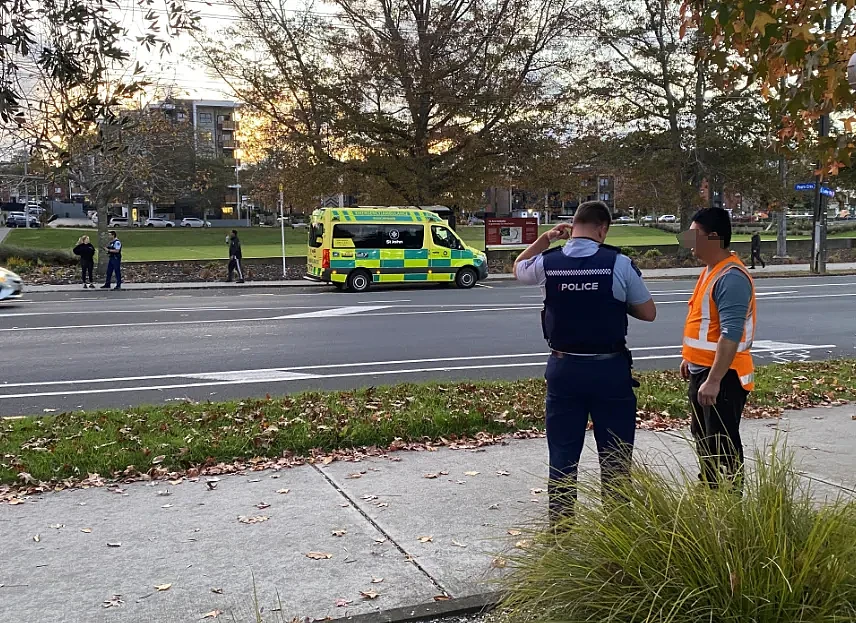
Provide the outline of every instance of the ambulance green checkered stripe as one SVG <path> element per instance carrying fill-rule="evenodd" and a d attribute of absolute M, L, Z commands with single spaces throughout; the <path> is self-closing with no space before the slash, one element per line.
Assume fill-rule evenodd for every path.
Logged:
<path fill-rule="evenodd" d="M 330 267 L 334 269 L 343 268 L 354 268 L 356 265 L 355 260 L 332 260 L 330 263 Z"/>
<path fill-rule="evenodd" d="M 429 271 L 442 274 L 456 273 L 460 267 L 393 267 L 371 268 L 366 267 L 366 269 L 375 274 L 378 270 L 382 274 L 428 274 Z M 349 272 L 354 269 L 363 267 L 344 267 Z M 335 265 L 330 268 L 336 269 Z"/>
<path fill-rule="evenodd" d="M 428 259 L 429 255 L 428 249 L 418 249 L 414 250 L 405 250 L 405 259 Z"/>

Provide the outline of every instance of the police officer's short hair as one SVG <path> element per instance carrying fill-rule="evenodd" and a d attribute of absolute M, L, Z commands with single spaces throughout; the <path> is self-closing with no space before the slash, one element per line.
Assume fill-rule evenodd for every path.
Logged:
<path fill-rule="evenodd" d="M 574 215 L 574 224 L 580 224 L 600 226 L 609 226 L 611 223 L 611 216 L 609 208 L 603 201 L 589 201 L 581 204 L 577 209 Z"/>
<path fill-rule="evenodd" d="M 716 207 L 717 208 L 704 208 L 698 211 L 693 217 L 691 222 L 694 222 L 709 235 L 716 234 L 722 244 L 723 248 L 730 247 L 732 236 L 732 226 L 729 213 L 725 209 Z"/>
<path fill-rule="evenodd" d="M 110 230 L 108 233 L 114 237 L 117 237 L 117 234 L 115 230 Z"/>

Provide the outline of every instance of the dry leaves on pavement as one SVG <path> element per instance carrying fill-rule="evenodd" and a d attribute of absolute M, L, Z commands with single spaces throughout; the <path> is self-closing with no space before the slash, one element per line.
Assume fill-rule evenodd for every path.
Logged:
<path fill-rule="evenodd" d="M 215 619 L 224 613 L 223 612 L 223 611 L 216 609 L 204 614 L 201 619 Z"/>
<path fill-rule="evenodd" d="M 379 593 L 372 591 L 360 591 L 360 594 L 363 599 L 368 600 L 373 600 L 379 597 L 380 595 Z"/>
<path fill-rule="evenodd" d="M 332 536 L 337 537 L 343 537 L 347 533 L 346 530 L 342 529 L 336 529 L 332 530 Z"/>
<path fill-rule="evenodd" d="M 116 607 L 120 607 L 124 604 L 124 600 L 121 599 L 122 595 L 115 595 L 109 599 L 102 602 L 102 607 L 107 608 Z"/>
<path fill-rule="evenodd" d="M 332 554 L 325 552 L 321 552 L 311 551 L 313 552 L 308 552 L 305 556 L 308 558 L 315 560 L 323 560 L 332 558 Z"/>
<path fill-rule="evenodd" d="M 255 524 L 264 522 L 269 520 L 271 518 L 268 516 L 259 515 L 261 516 L 239 516 L 238 519 L 239 523 L 246 524 Z"/>
<path fill-rule="evenodd" d="M 433 542 L 433 536 L 420 536 L 419 535 L 418 540 L 420 543 L 424 543 Z"/>
<path fill-rule="evenodd" d="M 478 471 L 467 471 L 463 473 L 467 476 L 473 477 L 478 475 L 481 473 Z"/>
<path fill-rule="evenodd" d="M 154 587 L 158 592 L 163 592 L 167 591 L 171 589 L 172 585 L 171 583 L 167 583 L 165 584 L 161 584 Z"/>

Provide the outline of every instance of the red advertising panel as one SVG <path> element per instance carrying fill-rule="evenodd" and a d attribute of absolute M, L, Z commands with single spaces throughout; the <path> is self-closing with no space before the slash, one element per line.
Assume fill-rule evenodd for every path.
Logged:
<path fill-rule="evenodd" d="M 534 243 L 537 239 L 539 234 L 538 225 L 538 219 L 532 218 L 488 218 L 485 222 L 485 243 L 487 247 L 518 246 L 525 246 Z"/>

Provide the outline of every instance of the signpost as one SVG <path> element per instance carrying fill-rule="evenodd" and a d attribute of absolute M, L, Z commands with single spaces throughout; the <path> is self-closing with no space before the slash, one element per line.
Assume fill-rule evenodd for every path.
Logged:
<path fill-rule="evenodd" d="M 287 277 L 286 258 L 285 228 L 284 219 L 284 198 L 283 194 L 284 192 L 282 183 L 279 186 L 279 204 L 280 220 L 281 232 L 282 254 L 283 277 Z"/>
<path fill-rule="evenodd" d="M 816 183 L 802 183 L 794 185 L 795 191 L 814 191 L 817 187 Z M 820 189 L 820 194 L 830 198 L 835 196 L 835 192 L 831 189 L 827 187 L 823 186 Z"/>
<path fill-rule="evenodd" d="M 488 218 L 485 222 L 485 248 L 503 248 L 524 247 L 533 243 L 537 240 L 539 233 L 538 218 Z"/>

